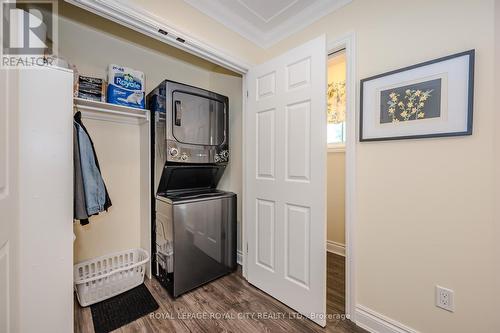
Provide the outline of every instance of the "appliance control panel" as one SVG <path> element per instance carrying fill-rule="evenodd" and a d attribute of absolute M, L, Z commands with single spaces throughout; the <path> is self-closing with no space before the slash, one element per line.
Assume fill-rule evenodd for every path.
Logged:
<path fill-rule="evenodd" d="M 167 160 L 173 162 L 196 163 L 204 163 L 227 164 L 229 160 L 229 151 L 227 148 L 227 146 L 220 150 L 215 147 L 206 148 L 204 147 L 194 147 L 186 145 L 180 145 L 177 143 L 169 142 L 167 148 Z"/>

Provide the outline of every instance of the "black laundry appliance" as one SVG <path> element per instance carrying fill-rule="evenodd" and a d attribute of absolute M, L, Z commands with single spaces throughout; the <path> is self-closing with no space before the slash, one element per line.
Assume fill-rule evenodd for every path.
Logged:
<path fill-rule="evenodd" d="M 229 160 L 229 137 L 228 122 L 229 102 L 227 97 L 210 91 L 171 81 L 165 80 L 147 96 L 148 107 L 151 111 L 152 221 L 152 273 L 170 293 L 174 297 L 231 272 L 236 269 L 236 194 L 220 190 L 216 188 Z"/>

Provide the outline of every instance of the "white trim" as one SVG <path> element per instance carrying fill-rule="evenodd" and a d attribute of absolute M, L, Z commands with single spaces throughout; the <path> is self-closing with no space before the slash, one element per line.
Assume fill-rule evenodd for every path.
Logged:
<path fill-rule="evenodd" d="M 120 124 L 141 125 L 142 123 L 147 122 L 147 120 L 143 120 L 131 118 L 113 114 L 108 114 L 90 111 L 81 111 L 82 119 L 88 119 L 108 122 Z"/>
<path fill-rule="evenodd" d="M 243 74 L 242 79 L 242 137 L 242 181 L 242 195 L 241 202 L 242 210 L 240 228 L 242 234 L 241 236 L 241 240 L 243 252 L 242 263 L 242 274 L 244 278 L 247 278 L 247 264 L 248 246 L 247 242 L 246 221 L 246 204 L 245 206 L 246 199 L 247 181 L 245 176 L 246 172 L 246 134 L 247 132 L 245 124 L 247 105 L 248 97 L 247 74 Z"/>
<path fill-rule="evenodd" d="M 298 14 L 293 16 L 284 23 L 280 25 L 270 33 L 267 42 L 262 45 L 264 48 L 268 48 L 282 40 L 289 37 L 336 10 L 337 10 L 350 3 L 353 0 L 340 0 L 333 4 L 331 0 L 322 0 L 324 1 L 319 1 L 315 4 L 306 8 Z M 313 15 L 318 12 L 322 13 L 319 15 Z"/>
<path fill-rule="evenodd" d="M 327 252 L 333 253 L 345 257 L 345 244 L 329 240 L 327 240 Z"/>
<path fill-rule="evenodd" d="M 346 275 L 345 280 L 346 292 L 345 303 L 346 314 L 350 317 L 352 321 L 356 322 L 356 314 L 355 307 L 356 301 L 355 278 L 355 267 L 354 234 L 356 218 L 356 198 L 355 194 L 356 182 L 356 142 L 358 105 L 357 101 L 356 66 L 356 36 L 354 32 L 351 32 L 327 44 L 327 49 L 328 54 L 345 48 L 347 63 L 347 74 L 346 78 L 347 88 L 346 123 L 346 143 L 345 148 L 346 172 L 345 195 L 345 235 L 346 245 L 345 249 L 346 261 Z"/>
<path fill-rule="evenodd" d="M 11 276 L 12 278 L 10 259 L 11 261 L 10 243 L 8 237 L 4 244 L 0 245 L 0 261 L 5 258 L 5 276 L 2 278 L 5 278 L 6 292 L 6 298 L 1 301 L 5 307 L 6 321 L 2 326 L 6 328 L 6 332 L 10 332 L 11 326 L 11 303 L 13 296 L 11 293 Z M 6 236 L 9 237 L 10 235 Z"/>
<path fill-rule="evenodd" d="M 143 9 L 142 7 L 122 2 L 124 1 L 110 0 L 103 1 L 97 0 L 64 0 L 67 2 L 139 32 L 175 47 L 231 70 L 241 74 L 246 73 L 251 66 L 242 60 L 230 55 L 223 50 L 217 49 L 186 33 L 176 27 L 170 22 Z M 160 29 L 168 33 L 167 35 L 160 33 Z"/>
<path fill-rule="evenodd" d="M 336 153 L 345 152 L 346 148 L 345 144 L 328 144 L 327 152 L 330 153 Z"/>
<path fill-rule="evenodd" d="M 220 5 L 219 1 L 203 0 L 183 0 L 192 6 L 228 28 L 254 43 L 260 47 L 265 49 L 269 48 L 284 39 L 303 29 L 318 20 L 336 10 L 350 3 L 353 0 L 316 0 L 313 4 L 308 6 L 295 15 L 291 16 L 275 27 L 265 27 L 261 29 L 225 7 Z M 263 26 L 267 25 L 266 19 L 261 18 Z M 246 8 L 251 12 L 258 17 L 260 16 L 251 9 Z M 278 16 L 289 8 L 285 8 L 279 13 L 275 15 Z M 289 7 L 295 4 L 291 3 Z"/>
<path fill-rule="evenodd" d="M 241 250 L 237 250 L 237 262 L 238 264 L 243 266 L 243 254 Z"/>
<path fill-rule="evenodd" d="M 80 111 L 83 118 L 119 123 L 132 124 L 141 124 L 149 121 L 149 110 L 135 108 L 113 104 L 102 102 L 87 100 L 80 98 L 74 98 L 74 108 Z"/>
<path fill-rule="evenodd" d="M 375 333 L 418 333 L 420 332 L 403 324 L 385 316 L 370 309 L 362 305 L 357 304 L 356 309 L 356 325 L 370 332 Z"/>

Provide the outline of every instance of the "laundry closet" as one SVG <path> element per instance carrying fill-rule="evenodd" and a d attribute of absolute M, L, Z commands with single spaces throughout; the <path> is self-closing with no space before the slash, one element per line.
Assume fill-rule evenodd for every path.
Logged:
<path fill-rule="evenodd" d="M 217 93 L 228 98 L 228 129 L 230 160 L 222 170 L 217 189 L 234 192 L 236 197 L 234 212 L 238 225 L 238 240 L 240 238 L 242 171 L 241 137 L 242 129 L 242 77 L 237 74 L 188 53 L 110 21 L 65 2 L 59 2 L 59 56 L 73 66 L 80 75 L 106 79 L 106 72 L 109 64 L 118 64 L 143 72 L 145 76 L 145 95 L 149 93 L 166 79 Z M 129 249 L 145 249 L 151 260 L 147 262 L 146 275 L 152 277 L 151 263 L 155 264 L 157 256 L 152 255 L 151 227 L 154 205 L 151 185 L 154 180 L 154 168 L 150 160 L 154 150 L 151 134 L 153 119 L 146 104 L 146 110 L 124 111 L 119 107 L 108 105 L 101 108 L 101 104 L 75 98 L 74 112 L 81 112 L 81 118 L 93 141 L 102 176 L 113 205 L 108 210 L 89 218 L 89 223 L 84 225 L 74 221 L 74 263 Z M 240 240 L 237 249 L 241 249 Z"/>
<path fill-rule="evenodd" d="M 327 323 L 323 316 L 313 317 L 313 313 L 325 313 L 325 185 L 325 109 L 326 37 L 322 35 L 258 65 L 247 64 L 174 27 L 153 12 L 133 6 L 126 1 L 60 0 L 58 4 L 57 66 L 44 65 L 36 70 L 14 72 L 6 78 L 13 90 L 12 109 L 17 111 L 10 127 L 19 132 L 19 169 L 13 161 L 8 168 L 17 172 L 10 178 L 19 180 L 19 231 L 11 232 L 13 241 L 20 234 L 20 307 L 31 320 L 23 322 L 23 331 L 71 331 L 74 287 L 81 312 L 110 301 L 140 287 L 163 293 L 154 298 L 165 301 L 169 291 L 173 298 L 235 269 L 237 261 L 242 264 L 242 276 L 251 284 L 323 326 Z M 146 109 L 126 107 L 74 96 L 73 68 L 79 74 L 78 85 L 108 83 L 140 86 L 140 95 L 115 96 L 117 101 L 135 103 L 147 100 Z M 88 220 L 73 217 L 79 183 L 77 157 L 82 159 L 82 148 L 95 176 L 99 214 L 95 216 L 85 196 Z M 195 226 L 186 223 L 181 235 L 188 242 L 177 242 L 176 221 L 202 221 Z M 216 236 L 197 228 L 217 219 Z M 44 312 L 37 311 L 37 300 L 55 299 Z M 182 262 L 189 278 L 178 278 L 176 262 Z M 172 182 L 172 174 L 190 168 L 189 172 Z M 192 170 L 205 166 L 205 171 L 196 175 L 196 186 Z M 200 190 L 204 193 L 180 194 L 181 190 Z M 162 123 L 173 127 L 160 136 Z M 159 308 L 141 310 L 139 318 Z M 164 228 L 169 223 L 157 223 L 161 218 L 173 225 L 175 229 Z M 137 302 L 130 302 L 126 309 L 138 309 Z M 211 260 L 225 262 L 220 270 Z M 123 288 L 124 280 L 129 280 L 132 289 Z M 166 148 L 158 150 L 160 137 Z M 174 286 L 180 280 L 190 285 Z M 178 250 L 176 244 L 187 245 Z M 197 204 L 211 200 L 209 205 Z M 86 174 L 82 169 L 82 184 Z"/>

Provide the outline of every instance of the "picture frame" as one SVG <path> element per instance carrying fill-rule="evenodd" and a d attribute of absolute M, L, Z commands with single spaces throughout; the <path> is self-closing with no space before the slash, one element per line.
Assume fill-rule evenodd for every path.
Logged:
<path fill-rule="evenodd" d="M 360 142 L 392 140 L 415 139 L 472 135 L 473 129 L 473 110 L 475 49 L 473 49 L 377 75 L 360 80 L 360 109 L 359 138 Z"/>

